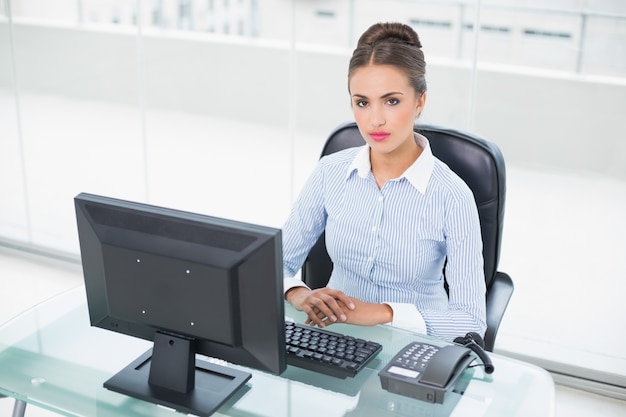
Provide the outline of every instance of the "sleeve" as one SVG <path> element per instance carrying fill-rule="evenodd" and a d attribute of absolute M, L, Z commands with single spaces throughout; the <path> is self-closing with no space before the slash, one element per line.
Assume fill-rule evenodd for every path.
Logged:
<path fill-rule="evenodd" d="M 302 278 L 300 272 L 297 272 L 293 277 L 289 277 L 285 276 L 283 280 L 283 290 L 285 294 L 291 289 L 297 287 L 304 287 L 309 288 L 302 280 Z"/>
<path fill-rule="evenodd" d="M 424 334 L 426 333 L 426 325 L 421 313 L 418 310 L 415 305 L 406 303 L 398 303 L 387 302 L 384 303 L 390 306 L 393 312 L 393 321 L 387 324 L 414 332 Z"/>
<path fill-rule="evenodd" d="M 308 253 L 325 228 L 327 217 L 324 202 L 324 194 L 323 167 L 320 161 L 307 181 L 293 205 L 290 213 L 282 229 L 283 260 L 284 292 L 297 286 L 307 286 L 302 282 L 300 271 Z"/>
<path fill-rule="evenodd" d="M 455 194 L 451 198 L 446 210 L 444 224 L 444 232 L 447 262 L 445 268 L 445 273 L 449 288 L 448 310 L 444 311 L 421 311 L 426 325 L 427 334 L 447 340 L 452 340 L 458 336 L 462 336 L 471 331 L 484 335 L 486 328 L 486 286 L 484 276 L 484 269 L 480 223 L 474 198 L 470 189 L 463 183 L 459 193 Z"/>

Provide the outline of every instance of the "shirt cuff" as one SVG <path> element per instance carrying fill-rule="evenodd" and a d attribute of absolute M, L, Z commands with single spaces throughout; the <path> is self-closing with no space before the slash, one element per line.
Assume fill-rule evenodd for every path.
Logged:
<path fill-rule="evenodd" d="M 303 287 L 308 288 L 308 286 L 297 276 L 295 277 L 288 277 L 283 279 L 283 286 L 284 294 L 285 294 L 291 289 L 297 287 Z"/>
<path fill-rule="evenodd" d="M 390 323 L 392 326 L 408 330 L 417 333 L 426 334 L 426 325 L 422 315 L 413 304 L 401 303 L 384 303 L 390 306 L 393 312 L 393 319 Z"/>

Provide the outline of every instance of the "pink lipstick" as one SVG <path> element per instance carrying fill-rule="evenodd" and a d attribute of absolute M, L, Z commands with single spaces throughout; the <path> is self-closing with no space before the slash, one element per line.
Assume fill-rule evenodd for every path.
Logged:
<path fill-rule="evenodd" d="M 385 132 L 381 132 L 378 131 L 370 133 L 370 137 L 375 141 L 381 141 L 387 138 L 390 134 L 391 133 Z"/>

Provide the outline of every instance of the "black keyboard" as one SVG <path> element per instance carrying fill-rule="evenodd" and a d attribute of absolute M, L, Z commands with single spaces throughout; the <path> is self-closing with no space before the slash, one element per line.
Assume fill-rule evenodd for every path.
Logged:
<path fill-rule="evenodd" d="M 285 325 L 286 335 L 287 364 L 339 378 L 353 377 L 361 370 L 382 350 L 382 346 L 378 343 L 357 338 L 311 326 L 287 321 Z"/>

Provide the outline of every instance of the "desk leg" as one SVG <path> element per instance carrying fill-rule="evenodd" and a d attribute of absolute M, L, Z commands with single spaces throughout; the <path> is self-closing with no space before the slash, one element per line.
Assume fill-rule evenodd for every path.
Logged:
<path fill-rule="evenodd" d="M 16 399 L 13 411 L 12 417 L 24 417 L 25 415 L 26 402 L 19 400 Z"/>

